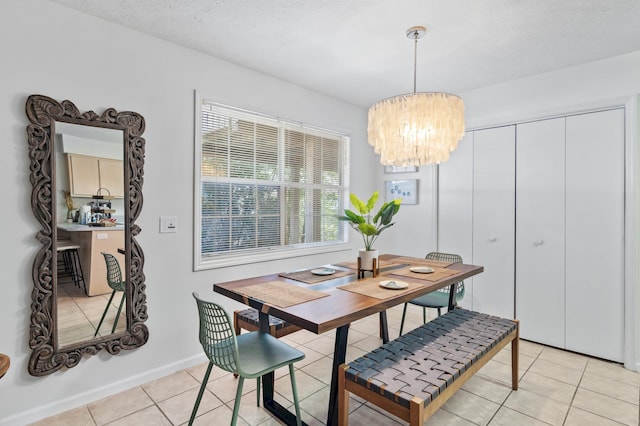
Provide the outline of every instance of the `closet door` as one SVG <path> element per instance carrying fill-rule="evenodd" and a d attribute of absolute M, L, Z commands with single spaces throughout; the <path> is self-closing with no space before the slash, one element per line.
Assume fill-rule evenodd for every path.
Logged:
<path fill-rule="evenodd" d="M 450 160 L 438 166 L 438 251 L 442 252 L 459 254 L 465 263 L 472 263 L 472 202 L 473 180 L 473 132 L 467 132 L 463 139 L 459 142 L 457 149 L 451 153 Z M 465 282 L 465 296 L 459 304 L 465 308 L 472 309 L 472 296 L 473 278 L 468 278 Z"/>
<path fill-rule="evenodd" d="M 473 202 L 473 264 L 484 266 L 484 272 L 474 277 L 472 298 L 474 310 L 509 318 L 514 317 L 514 297 L 515 179 L 515 126 L 474 131 Z"/>
<path fill-rule="evenodd" d="M 516 125 L 516 136 L 516 316 L 520 321 L 520 337 L 533 341 L 563 348 L 565 344 L 565 254 L 565 117 Z"/>
<path fill-rule="evenodd" d="M 566 122 L 566 306 L 566 348 L 572 350 L 620 362 L 623 357 L 624 307 L 624 109 L 611 110 L 567 117 Z"/>

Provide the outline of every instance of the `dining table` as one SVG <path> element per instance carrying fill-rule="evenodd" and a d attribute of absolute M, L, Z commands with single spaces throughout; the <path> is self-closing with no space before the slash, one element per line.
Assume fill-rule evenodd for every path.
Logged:
<path fill-rule="evenodd" d="M 450 286 L 449 310 L 454 306 L 454 288 L 457 283 L 482 272 L 483 266 L 429 260 L 415 257 L 391 254 L 384 254 L 379 256 L 377 273 L 360 274 L 356 261 L 346 261 L 288 272 L 258 276 L 213 284 L 213 291 L 258 310 L 260 319 L 260 332 L 268 332 L 268 316 L 272 315 L 315 334 L 336 330 L 335 337 L 329 401 L 326 425 L 337 425 L 338 367 L 345 362 L 349 327 L 352 322 L 377 314 L 380 318 L 380 333 L 383 343 L 389 341 L 386 310 L 428 293 Z M 274 399 L 274 373 L 263 376 L 263 406 L 286 424 L 296 424 L 296 416 Z"/>

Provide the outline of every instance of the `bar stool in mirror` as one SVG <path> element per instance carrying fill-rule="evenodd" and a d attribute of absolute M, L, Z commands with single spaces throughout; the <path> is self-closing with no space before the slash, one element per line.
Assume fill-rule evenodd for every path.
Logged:
<path fill-rule="evenodd" d="M 56 241 L 58 275 L 58 284 L 63 284 L 66 282 L 73 282 L 76 286 L 84 289 L 85 295 L 87 294 L 87 290 L 79 254 L 80 245 L 74 243 L 70 240 L 62 239 Z M 68 277 L 67 281 L 63 280 Z"/>

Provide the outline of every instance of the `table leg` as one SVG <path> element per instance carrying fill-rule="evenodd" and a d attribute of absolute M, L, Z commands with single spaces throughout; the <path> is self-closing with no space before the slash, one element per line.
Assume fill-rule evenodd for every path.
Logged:
<path fill-rule="evenodd" d="M 336 334 L 332 371 L 330 391 L 330 398 L 326 424 L 329 426 L 334 426 L 338 424 L 338 394 L 338 367 L 345 362 L 346 357 L 347 341 L 349 327 L 349 323 L 336 329 Z"/>
<path fill-rule="evenodd" d="M 448 311 L 450 311 L 454 309 L 455 305 L 455 294 L 457 287 L 457 283 L 450 285 L 449 296 Z"/>
<path fill-rule="evenodd" d="M 388 326 L 386 311 L 385 309 L 385 311 L 381 311 L 379 314 L 380 318 L 379 320 L 380 334 L 380 338 L 382 339 L 383 343 L 388 343 L 389 339 Z"/>
<path fill-rule="evenodd" d="M 296 416 L 284 407 L 274 400 L 274 371 L 263 376 L 261 381 L 263 389 L 263 406 L 276 417 L 281 420 L 287 425 L 296 425 Z M 260 332 L 269 333 L 269 322 L 268 315 L 259 311 L 259 320 Z M 304 421 L 301 425 L 308 426 Z"/>

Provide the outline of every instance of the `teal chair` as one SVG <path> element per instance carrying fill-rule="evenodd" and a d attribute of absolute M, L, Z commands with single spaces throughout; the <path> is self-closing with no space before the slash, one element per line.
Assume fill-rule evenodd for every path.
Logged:
<path fill-rule="evenodd" d="M 117 292 L 122 292 L 122 296 L 112 328 L 111 334 L 115 332 L 126 296 L 126 282 L 122 279 L 122 275 L 119 263 L 117 259 L 112 254 L 101 252 L 105 259 L 107 271 L 107 282 L 112 291 L 111 295 L 98 325 L 94 334 L 94 337 L 96 337 L 105 318 L 108 311 L 109 311 L 113 298 Z"/>
<path fill-rule="evenodd" d="M 244 378 L 257 378 L 257 401 L 258 407 L 260 402 L 260 377 L 281 367 L 288 366 L 290 375 L 298 426 L 301 425 L 300 410 L 294 373 L 293 363 L 303 359 L 305 354 L 280 341 L 268 333 L 256 332 L 247 333 L 236 336 L 229 317 L 225 310 L 215 303 L 204 301 L 194 291 L 193 296 L 196 301 L 200 317 L 199 339 L 205 353 L 210 361 L 204 377 L 190 418 L 189 425 L 193 423 L 213 366 L 215 365 L 222 369 L 235 374 L 239 376 L 231 424 L 236 425 L 242 392 Z"/>
<path fill-rule="evenodd" d="M 426 308 L 436 308 L 440 317 L 442 308 L 448 307 L 449 301 L 450 286 L 446 287 L 411 300 L 404 304 L 400 330 L 399 335 L 402 335 L 408 303 L 423 307 L 423 323 L 426 323 Z M 436 252 L 432 252 L 426 255 L 425 259 L 455 263 L 462 263 L 461 255 Z M 456 291 L 454 299 L 454 305 L 463 298 L 465 293 L 464 283 L 463 281 L 456 284 Z"/>

